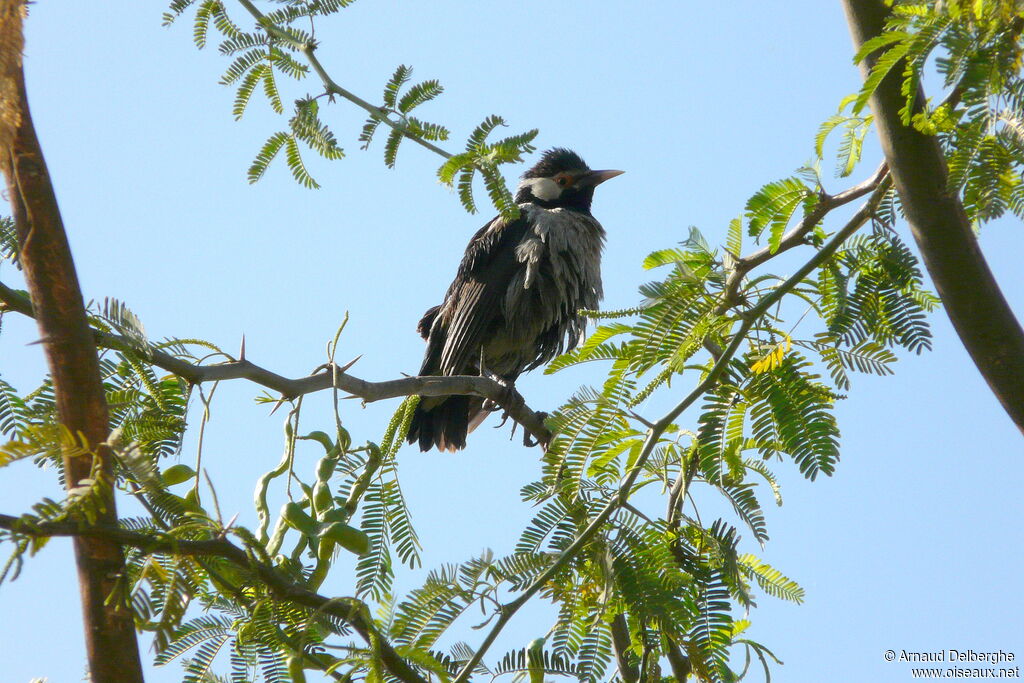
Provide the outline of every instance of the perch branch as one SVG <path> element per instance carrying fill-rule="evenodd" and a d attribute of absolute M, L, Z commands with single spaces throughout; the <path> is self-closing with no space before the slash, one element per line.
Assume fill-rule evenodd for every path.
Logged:
<path fill-rule="evenodd" d="M 422 376 L 375 382 L 363 380 L 329 366 L 322 371 L 300 378 L 287 378 L 246 360 L 238 360 L 209 365 L 194 364 L 157 349 L 140 349 L 138 344 L 122 336 L 93 329 L 95 344 L 100 347 L 137 354 L 149 362 L 194 384 L 237 379 L 245 379 L 279 393 L 288 399 L 334 387 L 368 402 L 413 395 L 427 396 L 472 395 L 489 399 L 500 406 L 538 441 L 545 445 L 551 440 L 551 433 L 544 424 L 543 415 L 531 409 L 518 391 L 487 377 L 477 376 Z M 0 301 L 5 309 L 34 317 L 32 305 L 25 294 L 0 283 Z"/>

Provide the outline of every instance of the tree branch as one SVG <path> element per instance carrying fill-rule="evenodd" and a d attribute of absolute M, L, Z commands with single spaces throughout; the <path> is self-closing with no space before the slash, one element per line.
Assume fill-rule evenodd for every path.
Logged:
<path fill-rule="evenodd" d="M 831 211 L 856 200 L 874 191 L 888 174 L 888 165 L 883 162 L 872 176 L 857 185 L 835 195 L 823 194 L 811 212 L 806 215 L 801 222 L 782 237 L 777 249 L 773 251 L 767 246 L 741 259 L 738 254 L 734 269 L 728 275 L 722 297 L 722 301 L 716 310 L 717 314 L 721 315 L 739 302 L 739 291 L 743 280 L 749 272 L 779 254 L 806 243 L 805 238 Z"/>
<path fill-rule="evenodd" d="M 254 572 L 276 597 L 331 615 L 348 624 L 374 649 L 389 672 L 406 683 L 428 683 L 407 662 L 398 655 L 374 624 L 368 606 L 358 599 L 349 597 L 331 598 L 318 594 L 287 578 L 272 566 L 254 559 L 243 549 L 222 538 L 203 540 L 181 540 L 167 536 L 161 538 L 152 534 L 133 531 L 109 524 L 86 526 L 73 521 L 60 521 L 37 523 L 0 513 L 0 528 L 21 535 L 35 537 L 65 537 L 101 539 L 112 544 L 137 548 L 144 554 L 164 554 L 172 556 L 202 556 L 223 558 L 244 569 Z"/>
<path fill-rule="evenodd" d="M 873 175 L 864 181 L 835 195 L 822 194 L 813 210 L 795 227 L 783 235 L 777 248 L 774 252 L 767 246 L 745 257 L 736 256 L 736 262 L 727 276 L 719 304 L 714 311 L 718 315 L 722 315 L 743 302 L 739 294 L 744 278 L 753 270 L 778 255 L 798 246 L 809 244 L 806 240 L 808 234 L 833 210 L 856 200 L 874 190 L 888 175 L 887 163 L 883 162 Z M 721 356 L 723 349 L 712 339 L 704 339 L 703 346 L 716 361 Z"/>
<path fill-rule="evenodd" d="M 35 309 L 37 322 L 53 384 L 58 420 L 69 432 L 81 438 L 96 452 L 82 455 L 65 448 L 63 455 L 64 478 L 68 489 L 93 476 L 94 457 L 99 470 L 95 476 L 112 480 L 113 464 L 109 449 L 103 445 L 109 436 L 108 412 L 98 361 L 75 268 L 56 197 L 30 113 L 22 64 L 23 37 L 22 22 L 26 9 L 24 0 L 0 0 L 0 162 L 18 236 L 20 261 Z M 100 683 L 142 683 L 143 677 L 132 610 L 127 604 L 122 578 L 126 572 L 122 549 L 117 543 L 98 537 L 75 538 L 74 548 L 85 630 L 84 636 L 91 680 Z M 98 517 L 100 523 L 117 521 L 113 492 L 104 494 Z"/>
<path fill-rule="evenodd" d="M 136 354 L 145 360 L 194 384 L 235 379 L 245 379 L 278 392 L 287 399 L 335 387 L 368 402 L 413 395 L 427 396 L 472 395 L 489 399 L 500 406 L 539 442 L 546 446 L 552 436 L 544 423 L 544 414 L 532 410 L 516 389 L 484 376 L 423 376 L 376 382 L 367 381 L 339 371 L 332 366 L 308 376 L 290 379 L 245 360 L 209 365 L 194 364 L 159 350 L 139 348 L 138 344 L 122 336 L 93 329 L 93 338 L 96 346 Z M 31 303 L 24 294 L 0 283 L 0 300 L 8 310 L 35 317 Z"/>
<path fill-rule="evenodd" d="M 631 661 L 629 651 L 631 643 L 627 620 L 622 612 L 615 614 L 611 622 L 611 633 L 613 646 L 619 673 L 624 683 L 640 683 L 640 672 L 638 666 Z"/>
<path fill-rule="evenodd" d="M 681 682 L 687 681 L 692 671 L 692 666 L 689 659 L 683 652 L 677 643 L 670 637 L 666 635 L 668 648 L 666 653 L 672 670 L 674 679 Z"/>
<path fill-rule="evenodd" d="M 949 189 L 946 162 L 938 139 L 903 124 L 899 112 L 907 100 L 901 91 L 903 68 L 898 63 L 880 83 L 870 99 L 877 131 L 913 235 L 952 324 L 981 374 L 1017 427 L 1024 433 L 1024 331 L 1011 310 L 985 260 L 959 196 Z M 879 0 L 843 0 L 855 48 L 883 32 L 890 10 Z M 877 53 L 862 60 L 861 69 L 866 79 L 877 59 Z M 916 99 L 918 109 L 926 100 L 921 90 Z"/>

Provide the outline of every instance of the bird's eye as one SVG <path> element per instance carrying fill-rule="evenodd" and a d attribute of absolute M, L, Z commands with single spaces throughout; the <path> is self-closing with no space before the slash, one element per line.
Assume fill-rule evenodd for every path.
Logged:
<path fill-rule="evenodd" d="M 569 177 L 562 175 L 555 177 L 556 184 L 562 187 L 566 187 L 569 183 Z"/>

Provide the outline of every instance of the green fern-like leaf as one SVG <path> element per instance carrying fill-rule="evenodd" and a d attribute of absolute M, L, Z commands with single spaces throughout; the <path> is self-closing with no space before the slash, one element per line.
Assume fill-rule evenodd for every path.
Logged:
<path fill-rule="evenodd" d="M 0 219 L 0 259 L 11 261 L 20 269 L 19 254 L 20 248 L 17 236 L 15 223 L 13 219 L 3 215 Z"/>
<path fill-rule="evenodd" d="M 438 124 L 423 121 L 414 117 L 407 117 L 406 124 L 406 129 L 410 134 L 425 140 L 434 141 L 443 141 L 448 139 L 450 134 L 447 128 Z"/>
<path fill-rule="evenodd" d="M 819 160 L 824 158 L 824 144 L 829 135 L 838 127 L 848 122 L 850 118 L 842 113 L 838 113 L 828 118 L 820 125 L 815 137 L 814 142 L 815 154 Z"/>
<path fill-rule="evenodd" d="M 169 4 L 169 11 L 163 14 L 163 25 L 167 26 L 171 24 L 192 5 L 197 1 L 195 0 L 171 0 Z"/>
<path fill-rule="evenodd" d="M 474 213 L 478 212 L 473 193 L 473 181 L 476 170 L 476 166 L 470 165 L 462 168 L 457 185 L 457 190 L 460 201 L 467 212 Z"/>
<path fill-rule="evenodd" d="M 230 85 L 235 83 L 247 73 L 251 68 L 267 59 L 267 56 L 264 50 L 260 48 L 253 48 L 236 57 L 222 76 L 220 82 L 224 85 Z"/>
<path fill-rule="evenodd" d="M 369 536 L 370 550 L 358 558 L 356 569 L 356 587 L 357 595 L 369 595 L 375 600 L 379 600 L 390 591 L 394 576 L 390 548 L 390 526 L 385 498 L 386 494 L 383 484 L 377 482 L 371 484 L 364 497 L 361 529 Z"/>
<path fill-rule="evenodd" d="M 805 593 L 803 588 L 777 570 L 751 554 L 745 554 L 738 557 L 738 561 L 741 571 L 747 576 L 756 580 L 758 584 L 768 595 L 800 604 L 804 601 Z"/>
<path fill-rule="evenodd" d="M 817 376 L 808 372 L 809 362 L 797 353 L 793 352 L 773 371 L 753 376 L 744 393 L 751 402 L 752 431 L 764 454 L 769 455 L 779 450 L 786 452 L 791 456 L 804 476 L 812 480 L 820 473 L 831 475 L 838 460 L 838 430 L 832 410 L 833 398 L 826 388 L 814 381 Z"/>
<path fill-rule="evenodd" d="M 14 440 L 21 433 L 28 428 L 31 423 L 31 413 L 24 401 L 10 384 L 0 378 L 0 434 Z"/>
<path fill-rule="evenodd" d="M 302 158 L 301 152 L 294 136 L 288 136 L 284 143 L 286 163 L 294 178 L 302 185 L 311 189 L 318 189 L 320 186 L 309 173 Z"/>
<path fill-rule="evenodd" d="M 104 302 L 100 316 L 104 322 L 110 325 L 116 332 L 130 340 L 134 348 L 145 355 L 151 351 L 146 333 L 141 321 L 123 302 L 107 297 Z"/>
<path fill-rule="evenodd" d="M 769 229 L 769 246 L 772 252 L 777 249 L 787 226 L 797 208 L 803 205 L 812 194 L 810 189 L 798 178 L 793 177 L 767 184 L 748 200 L 746 207 L 746 213 L 748 220 L 748 230 L 751 236 L 758 237 L 765 229 Z"/>
<path fill-rule="evenodd" d="M 495 115 L 490 115 L 483 120 L 474 130 L 470 135 L 467 144 L 467 151 L 483 151 L 486 139 L 495 128 L 508 125 L 502 117 Z"/>
<path fill-rule="evenodd" d="M 411 592 L 408 598 L 399 605 L 392 628 L 392 636 L 396 643 L 412 645 L 421 648 L 431 648 L 457 618 L 474 602 L 476 596 L 472 591 L 468 591 L 459 580 L 460 566 L 449 565 L 429 573 L 422 587 Z"/>
<path fill-rule="evenodd" d="M 698 615 L 688 635 L 688 649 L 692 663 L 709 681 L 724 681 L 724 673 L 726 669 L 727 649 L 732 640 L 732 620 L 729 610 L 729 593 L 720 571 L 711 571 L 703 582 L 697 596 Z"/>
<path fill-rule="evenodd" d="M 407 114 L 420 105 L 433 99 L 442 94 L 444 90 L 440 83 L 436 80 L 429 80 L 417 84 L 411 87 L 401 98 L 397 104 L 397 109 L 404 114 Z"/>
<path fill-rule="evenodd" d="M 272 45 L 267 55 L 267 59 L 283 73 L 297 80 L 301 80 L 308 74 L 310 70 L 308 66 L 299 62 L 289 54 Z"/>
<path fill-rule="evenodd" d="M 489 197 L 492 203 L 503 216 L 512 217 L 518 216 L 518 208 L 499 170 L 494 165 L 485 165 L 479 169 Z"/>
<path fill-rule="evenodd" d="M 398 94 L 404 84 L 408 82 L 412 73 L 412 69 L 404 65 L 399 65 L 394 73 L 385 86 L 383 97 L 384 106 L 389 109 L 393 110 L 397 108 L 397 104 Z"/>
<path fill-rule="evenodd" d="M 197 9 L 193 25 L 193 41 L 197 48 L 203 49 L 206 44 L 212 7 L 217 4 L 216 0 L 204 0 Z"/>
<path fill-rule="evenodd" d="M 871 126 L 871 117 L 864 118 L 853 118 L 846 124 L 838 151 L 838 163 L 836 173 L 839 177 L 849 177 L 861 158 L 864 139 Z"/>
<path fill-rule="evenodd" d="M 295 115 L 289 120 L 289 125 L 295 138 L 302 141 L 322 157 L 331 160 L 336 160 L 344 157 L 344 150 L 340 147 L 334 134 L 318 117 L 319 107 L 315 99 L 307 99 L 296 101 Z"/>
<path fill-rule="evenodd" d="M 566 659 L 546 650 L 534 653 L 524 648 L 507 652 L 495 667 L 493 675 L 523 674 L 538 671 L 544 674 L 580 678 L 579 668 Z"/>
<path fill-rule="evenodd" d="M 265 63 L 259 63 L 254 66 L 246 73 L 237 89 L 232 111 L 236 120 L 240 120 L 243 116 L 253 93 L 259 83 L 264 82 L 267 73 L 270 72 L 270 66 Z"/>
<path fill-rule="evenodd" d="M 393 129 L 390 133 L 385 144 L 384 157 L 386 165 L 390 168 L 394 168 L 397 158 L 398 149 L 404 137 L 403 132 L 399 129 Z"/>
<path fill-rule="evenodd" d="M 229 38 L 221 42 L 218 48 L 219 52 L 223 55 L 228 56 L 249 50 L 256 47 L 268 47 L 271 43 L 271 39 L 265 33 L 239 33 L 239 34 Z"/>
<path fill-rule="evenodd" d="M 882 48 L 887 48 L 883 54 L 877 59 L 863 85 L 853 107 L 854 114 L 859 114 L 866 106 L 880 83 L 907 54 L 911 46 L 912 35 L 902 31 L 887 31 L 865 42 L 855 56 L 854 60 L 858 63 L 874 52 Z"/>
<path fill-rule="evenodd" d="M 753 484 L 737 484 L 735 485 L 722 485 L 717 487 L 731 504 L 739 517 L 750 530 L 762 548 L 769 539 L 767 531 L 767 525 L 764 514 L 753 488 Z"/>
<path fill-rule="evenodd" d="M 548 501 L 536 514 L 521 534 L 515 550 L 516 554 L 529 555 L 541 552 L 551 537 L 561 538 L 572 537 L 576 529 L 575 516 L 580 511 L 566 499 L 560 496 Z M 562 548 L 554 546 L 546 546 L 552 550 L 561 550 Z"/>
<path fill-rule="evenodd" d="M 268 65 L 263 71 L 262 83 L 264 92 L 274 112 L 278 114 L 283 114 L 284 110 L 277 84 L 273 68 Z"/>
<path fill-rule="evenodd" d="M 240 35 L 242 31 L 229 16 L 223 4 L 222 0 L 218 0 L 211 5 L 211 14 L 215 26 L 226 38 L 232 38 Z"/>
<path fill-rule="evenodd" d="M 282 131 L 273 134 L 268 138 L 259 151 L 249 168 L 247 174 L 247 179 L 249 183 L 254 183 L 258 181 L 262 178 L 272 161 L 286 144 L 291 137 L 288 133 Z"/>

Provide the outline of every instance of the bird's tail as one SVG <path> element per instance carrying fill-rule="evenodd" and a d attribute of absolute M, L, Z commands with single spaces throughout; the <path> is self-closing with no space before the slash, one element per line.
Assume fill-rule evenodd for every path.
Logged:
<path fill-rule="evenodd" d="M 437 403 L 430 399 L 423 399 L 417 407 L 412 418 L 407 437 L 409 444 L 418 443 L 421 450 L 425 452 L 436 446 L 437 450 L 453 452 L 465 448 L 468 433 L 480 423 L 479 416 L 482 411 L 482 401 L 479 397 L 465 396 L 450 396 Z"/>

